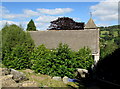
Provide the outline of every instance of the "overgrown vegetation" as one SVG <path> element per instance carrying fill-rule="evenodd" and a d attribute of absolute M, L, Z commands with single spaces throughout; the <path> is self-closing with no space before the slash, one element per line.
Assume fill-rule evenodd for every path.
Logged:
<path fill-rule="evenodd" d="M 120 30 L 119 25 L 113 25 L 115 26 L 101 27 L 100 28 L 100 50 L 101 56 L 100 54 L 100 59 L 104 59 L 106 56 L 110 55 L 118 48 L 120 48 Z"/>
<path fill-rule="evenodd" d="M 9 68 L 20 69 L 24 69 L 29 68 L 33 69 L 37 73 L 45 74 L 53 76 L 67 76 L 71 78 L 75 78 L 75 74 L 76 68 L 82 68 L 87 69 L 93 64 L 93 60 L 90 49 L 85 47 L 76 52 L 76 51 L 71 50 L 67 44 L 59 44 L 58 48 L 54 49 L 51 50 L 46 48 L 45 45 L 41 45 L 37 47 L 34 46 L 34 43 L 30 36 L 28 32 L 23 31 L 23 28 L 20 27 L 16 25 L 5 25 L 3 29 L 2 30 L 2 58 L 2 62 L 5 66 Z M 101 55 L 101 59 L 102 59 L 108 55 L 109 55 L 116 49 L 120 47 L 120 29 L 106 29 L 107 33 L 103 35 L 104 32 L 105 32 L 105 28 L 101 28 L 100 29 L 100 30 L 102 34 L 100 35 L 101 37 L 100 41 Z M 103 33 L 102 30 L 104 29 L 104 31 Z M 115 30 L 116 32 L 113 31 Z"/>
<path fill-rule="evenodd" d="M 23 30 L 22 28 L 16 25 L 9 25 L 11 26 L 6 25 L 5 26 L 2 30 L 2 56 L 3 54 L 2 62 L 4 65 L 10 68 L 19 69 L 30 68 L 30 62 L 29 60 L 30 50 L 31 52 L 34 46 L 34 43 L 32 39 L 29 34 L 30 33 L 28 33 L 24 31 Z"/>
<path fill-rule="evenodd" d="M 119 65 L 120 61 L 120 48 L 117 49 L 112 53 L 113 54 L 106 57 L 102 60 L 99 61 L 95 69 L 93 76 L 95 75 L 97 79 L 100 79 L 105 81 L 109 81 L 110 84 L 108 84 L 110 85 L 102 89 L 108 89 L 112 87 L 110 86 L 115 86 L 113 88 L 117 89 L 118 88 L 117 84 L 120 85 L 120 81 L 119 76 L 120 76 L 120 72 L 118 72 L 118 71 L 120 67 L 120 63 Z"/>
<path fill-rule="evenodd" d="M 33 69 L 37 73 L 45 74 L 53 76 L 59 76 L 64 77 L 62 76 L 67 76 L 71 78 L 75 78 L 75 74 L 76 68 L 84 68 L 86 69 L 90 67 L 93 63 L 94 62 L 92 57 L 90 49 L 85 47 L 85 48 L 80 49 L 78 52 L 73 51 L 69 48 L 67 44 L 63 44 L 61 43 L 58 47 L 58 48 L 52 50 L 48 49 L 43 45 L 41 45 L 37 47 L 34 46 L 34 43 L 29 34 L 30 33 L 24 32 L 22 28 L 16 25 L 9 25 L 11 26 L 6 25 L 2 30 L 3 36 L 3 56 L 2 60 L 4 65 L 9 68 L 20 69 L 24 69 L 29 68 Z"/>
<path fill-rule="evenodd" d="M 86 69 L 90 67 L 93 63 L 94 62 L 92 57 L 91 52 L 89 48 L 83 48 L 81 49 L 77 52 L 72 51 L 68 46 L 69 45 L 63 44 L 59 44 L 59 47 L 53 50 L 48 49 L 43 45 L 38 46 L 40 47 L 35 48 L 33 52 L 32 53 L 31 58 L 30 56 L 32 63 L 32 69 L 36 71 L 35 72 L 49 75 L 54 76 L 59 76 L 64 77 L 62 76 L 67 76 L 71 78 L 75 78 L 75 74 L 76 68 L 84 68 Z"/>

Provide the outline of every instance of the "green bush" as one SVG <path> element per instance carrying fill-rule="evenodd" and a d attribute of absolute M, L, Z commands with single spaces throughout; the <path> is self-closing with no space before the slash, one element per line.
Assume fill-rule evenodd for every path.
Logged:
<path fill-rule="evenodd" d="M 36 71 L 35 72 L 49 75 L 54 76 L 59 76 L 64 77 L 62 76 L 67 76 L 71 78 L 75 78 L 75 74 L 76 68 L 83 68 L 87 69 L 87 68 L 91 67 L 91 66 L 93 63 L 92 54 L 91 56 L 91 51 L 87 48 L 80 49 L 78 52 L 73 51 L 67 46 L 69 45 L 64 44 L 60 44 L 59 47 L 53 50 L 51 50 L 47 49 L 44 45 L 40 45 L 40 46 L 34 49 L 30 58 L 31 58 L 32 65 L 32 69 Z"/>
<path fill-rule="evenodd" d="M 30 60 L 31 58 L 32 67 L 30 67 L 34 70 L 36 71 L 34 72 L 39 72 L 43 74 L 46 74 L 47 70 L 45 69 L 49 69 L 47 68 L 51 66 L 50 65 L 49 63 L 48 65 L 51 54 L 50 56 L 50 50 L 45 47 L 44 45 L 41 45 L 36 48 L 34 48 L 34 50 L 31 54 Z"/>
<path fill-rule="evenodd" d="M 8 67 L 9 68 L 19 69 L 23 69 L 30 68 L 31 67 L 31 63 L 29 57 L 31 54 L 31 50 L 30 52 L 28 46 L 24 45 L 26 44 L 21 44 L 23 45 L 16 45 L 16 47 L 14 47 L 10 53 L 8 52 L 5 53 L 5 56 L 3 61 L 2 61 L 4 65 Z"/>
<path fill-rule="evenodd" d="M 18 69 L 29 68 L 29 66 L 30 62 L 28 61 L 29 57 L 28 55 L 31 50 L 32 52 L 32 50 L 34 47 L 34 43 L 29 34 L 30 33 L 28 33 L 24 31 L 23 30 L 22 28 L 16 25 L 9 25 L 11 26 L 6 25 L 2 30 L 2 62 L 6 67 Z"/>
<path fill-rule="evenodd" d="M 66 76 L 67 76 L 71 78 L 75 77 L 75 70 L 77 69 L 73 68 L 73 61 L 74 63 L 73 58 L 75 56 L 74 53 L 74 51 L 73 51 L 69 48 L 67 44 L 61 44 L 63 43 L 59 44 L 59 47 L 58 48 L 54 50 L 54 55 L 55 53 L 56 57 L 53 61 L 55 63 L 52 65 L 52 69 L 54 70 L 52 74 L 52 76 L 63 76 L 61 77 Z"/>
<path fill-rule="evenodd" d="M 83 47 L 85 48 L 81 48 L 78 52 L 77 51 L 74 59 L 75 64 L 74 62 L 74 66 L 75 68 L 79 68 L 80 66 L 80 68 L 87 69 L 91 67 L 94 62 L 91 52 L 91 50 L 87 47 Z"/>

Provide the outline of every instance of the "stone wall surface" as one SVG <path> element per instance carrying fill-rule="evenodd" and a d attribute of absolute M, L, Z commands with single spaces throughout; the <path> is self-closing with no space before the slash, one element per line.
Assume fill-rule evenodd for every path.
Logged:
<path fill-rule="evenodd" d="M 2 71 L 2 75 L 0 77 L 0 83 L 1 81 L 0 89 L 2 88 L 6 88 L 7 89 L 15 87 L 15 88 L 20 87 L 36 87 L 36 89 L 37 89 L 38 85 L 35 81 L 31 81 L 26 77 L 24 73 L 18 71 L 13 69 L 1 68 L 0 69 L 1 73 Z"/>

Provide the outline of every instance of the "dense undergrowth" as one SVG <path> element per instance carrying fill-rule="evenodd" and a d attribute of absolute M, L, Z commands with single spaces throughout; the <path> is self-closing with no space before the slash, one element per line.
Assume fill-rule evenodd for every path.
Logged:
<path fill-rule="evenodd" d="M 82 68 L 86 69 L 90 67 L 93 63 L 94 62 L 92 57 L 90 49 L 86 47 L 83 48 L 78 51 L 75 51 L 71 50 L 67 44 L 64 44 L 60 43 L 58 47 L 54 49 L 47 49 L 44 44 L 37 47 L 35 47 L 34 43 L 28 32 L 22 31 L 24 30 L 20 27 L 16 25 L 9 25 L 11 26 L 6 25 L 2 30 L 2 49 L 3 55 L 2 62 L 5 66 L 9 68 L 20 69 L 24 69 L 29 68 L 33 70 L 38 73 L 45 74 L 53 76 L 59 76 L 64 77 L 62 76 L 67 76 L 71 78 L 75 78 L 75 74 L 76 68 Z M 41 37 L 40 39 L 42 39 Z"/>

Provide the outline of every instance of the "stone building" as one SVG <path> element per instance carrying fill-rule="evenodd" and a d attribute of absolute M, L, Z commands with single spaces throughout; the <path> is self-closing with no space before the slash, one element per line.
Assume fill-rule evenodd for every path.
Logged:
<path fill-rule="evenodd" d="M 99 59 L 99 53 L 100 55 L 99 46 L 99 30 L 95 24 L 92 18 L 90 18 L 90 19 L 86 25 L 85 24 L 84 30 L 58 30 L 57 31 L 55 30 L 38 31 L 30 31 L 30 34 L 36 45 L 37 46 L 43 44 L 45 44 L 46 47 L 50 49 L 58 47 L 59 43 L 63 43 L 68 44 L 71 49 L 76 51 L 80 49 L 81 48 L 85 47 L 89 47 L 91 49 L 92 53 L 93 56 L 94 54 L 94 60 L 96 64 Z"/>

